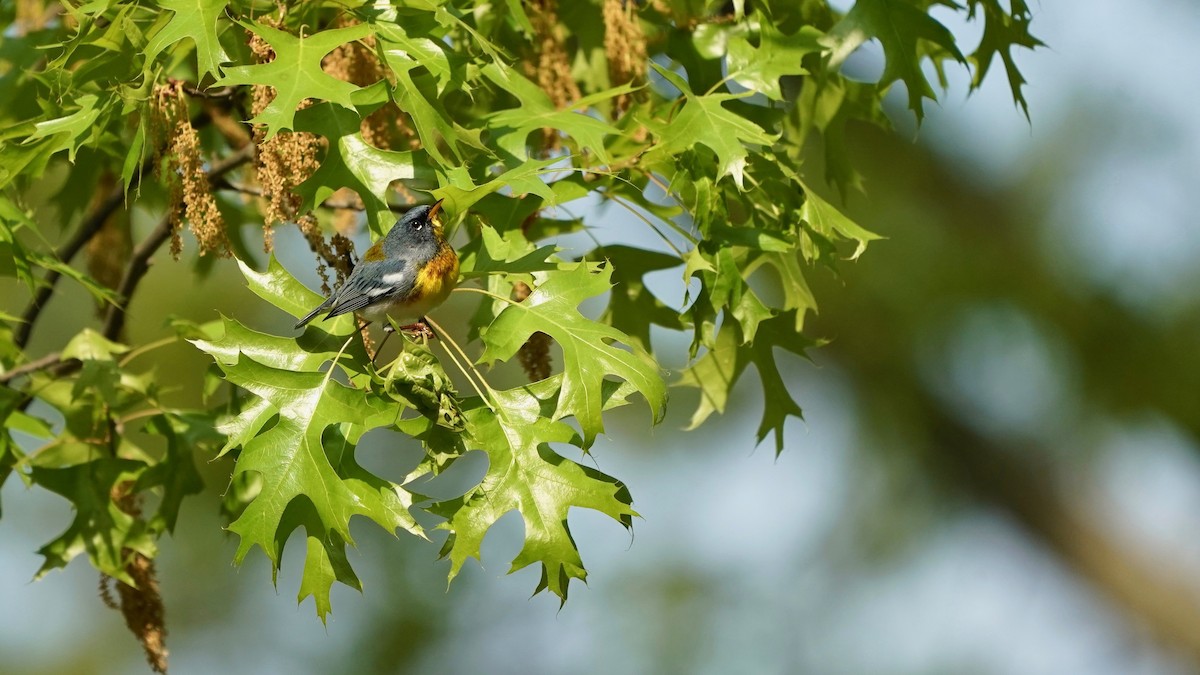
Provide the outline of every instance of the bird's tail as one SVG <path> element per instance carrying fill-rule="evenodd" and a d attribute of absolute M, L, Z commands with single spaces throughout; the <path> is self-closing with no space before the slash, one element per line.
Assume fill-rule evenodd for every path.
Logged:
<path fill-rule="evenodd" d="M 308 314 L 302 318 L 295 324 L 295 328 L 298 329 L 303 327 L 315 318 L 320 313 L 329 309 L 333 302 L 333 297 L 331 296 Z"/>

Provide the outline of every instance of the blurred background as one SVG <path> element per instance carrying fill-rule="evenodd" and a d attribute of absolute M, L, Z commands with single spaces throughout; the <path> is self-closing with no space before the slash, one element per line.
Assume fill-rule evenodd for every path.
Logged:
<path fill-rule="evenodd" d="M 896 135 L 859 127 L 852 142 L 869 191 L 847 205 L 860 222 L 886 237 L 835 276 L 817 269 L 811 280 L 822 310 L 805 330 L 833 341 L 806 360 L 777 355 L 808 422 L 789 425 L 783 455 L 753 445 L 762 396 L 752 376 L 741 383 L 732 410 L 697 433 L 682 433 L 695 401 L 677 389 L 667 422 L 646 435 L 644 410 L 618 411 L 593 451 L 598 468 L 628 482 L 641 515 L 633 535 L 596 513 L 572 512 L 571 525 L 591 574 L 562 610 L 551 596 L 528 597 L 539 572 L 531 568 L 506 578 L 508 563 L 520 548 L 521 522 L 510 513 L 485 540 L 483 566 L 470 564 L 448 591 L 435 546 L 361 526 L 352 558 L 366 593 L 335 587 L 331 620 L 323 627 L 308 603 L 295 605 L 302 547 L 293 540 L 275 590 L 260 552 L 233 569 L 234 538 L 224 535 L 216 508 L 229 466 L 207 465 L 208 494 L 185 502 L 176 539 L 165 539 L 159 561 L 173 672 L 558 673 L 1159 674 L 1200 672 L 1200 265 L 1194 192 L 1200 184 L 1200 89 L 1193 85 L 1200 62 L 1200 4 L 1187 0 L 1033 2 L 1033 30 L 1050 48 L 1017 55 L 1027 79 L 1032 124 L 1014 107 L 1001 71 L 970 98 L 965 73 L 950 71 L 951 89 L 918 133 L 902 111 L 903 91 L 894 91 Z M 141 650 L 120 619 L 97 600 L 95 572 L 82 561 L 31 584 L 46 534 L 69 523 L 68 503 L 9 480 L 0 525 L 0 671 L 11 674 L 144 672 Z M 266 329 L 287 326 L 283 316 L 250 316 L 254 302 L 231 265 L 222 265 L 189 292 L 164 282 L 181 277 L 159 268 L 135 302 L 129 331 L 136 342 L 167 334 L 160 318 L 171 313 L 211 321 L 216 307 Z M 160 370 L 199 368 L 204 357 L 182 346 L 161 351 Z M 56 301 L 43 324 L 91 309 L 81 293 Z M 309 255 L 299 241 L 278 246 L 290 270 L 312 268 Z M 370 437 L 363 462 L 384 461 L 402 439 Z M 603 209 L 582 212 L 600 236 L 626 215 Z M 868 77 L 882 62 L 869 46 L 848 65 Z M 656 287 L 667 303 L 678 304 L 679 285 L 673 270 Z M 979 28 L 940 16 L 972 47 Z M 473 304 L 459 297 L 443 312 L 451 323 Z M 61 336 L 44 334 L 29 353 L 55 349 Z"/>

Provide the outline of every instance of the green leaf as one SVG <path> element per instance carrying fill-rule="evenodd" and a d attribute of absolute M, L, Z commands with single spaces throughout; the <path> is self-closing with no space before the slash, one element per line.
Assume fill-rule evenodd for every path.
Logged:
<path fill-rule="evenodd" d="M 445 143 L 459 162 L 463 157 L 458 144 L 467 144 L 483 150 L 488 149 L 478 141 L 478 131 L 473 138 L 450 120 L 449 115 L 437 99 L 435 91 L 430 91 L 431 97 L 418 84 L 418 77 L 413 73 L 426 63 L 418 58 L 423 56 L 431 61 L 436 69 L 449 68 L 445 54 L 439 50 L 433 42 L 423 38 L 415 40 L 405 35 L 398 26 L 389 26 L 390 30 L 381 32 L 381 49 L 385 61 L 394 74 L 396 82 L 394 93 L 397 105 L 411 116 L 423 148 L 434 160 L 443 165 L 452 165 L 451 161 L 441 152 L 440 143 Z M 384 34 L 400 39 L 399 45 L 382 38 Z M 425 81 L 436 79 L 436 75 L 424 75 Z"/>
<path fill-rule="evenodd" d="M 384 50 L 385 58 L 390 64 L 393 59 L 401 58 L 415 62 L 426 69 L 437 81 L 437 94 L 441 95 L 450 87 L 462 82 L 464 65 L 462 56 L 450 50 L 446 44 L 419 33 L 417 37 L 410 37 L 410 31 L 416 32 L 416 29 L 396 23 L 380 22 L 375 25 L 376 33 Z M 405 62 L 402 67 L 407 71 L 410 67 Z"/>
<path fill-rule="evenodd" d="M 317 134 L 328 139 L 328 148 L 320 167 L 294 191 L 304 199 L 302 209 L 313 209 L 340 188 L 347 187 L 356 192 L 365 205 L 369 225 L 374 233 L 381 235 L 386 229 L 383 224 L 393 218 L 387 198 L 389 185 L 395 180 L 432 179 L 432 174 L 424 167 L 418 167 L 416 156 L 412 151 L 401 152 L 379 149 L 369 144 L 360 132 L 361 116 L 357 111 L 340 108 L 330 102 L 309 107 L 296 115 L 296 129 Z"/>
<path fill-rule="evenodd" d="M 761 323 L 753 342 L 746 343 L 742 338 L 741 330 L 737 323 L 726 321 L 718 332 L 715 343 L 707 352 L 683 373 L 676 385 L 698 388 L 701 394 L 700 402 L 687 429 L 694 430 L 706 421 L 713 412 L 724 413 L 729 401 L 729 395 L 748 365 L 754 364 L 759 373 L 763 390 L 764 412 L 756 437 L 760 444 L 770 432 L 774 432 L 777 456 L 783 449 L 783 430 L 787 418 L 791 416 L 803 419 L 801 408 L 792 398 L 780 376 L 773 349 L 779 347 L 804 357 L 806 349 L 815 345 L 793 329 L 796 320 L 785 313 Z"/>
<path fill-rule="evenodd" d="M 141 491 L 153 488 L 162 488 L 162 496 L 157 510 L 148 523 L 150 530 L 155 533 L 174 531 L 183 499 L 191 495 L 198 494 L 203 490 L 204 484 L 195 464 L 194 454 L 202 447 L 216 445 L 221 440 L 213 428 L 213 421 L 208 415 L 171 413 L 154 417 L 149 421 L 148 429 L 166 439 L 166 453 L 162 460 L 154 464 L 140 477 L 135 489 Z"/>
<path fill-rule="evenodd" d="M 86 553 L 92 565 L 101 572 L 130 585 L 135 583 L 125 570 L 125 549 L 136 551 L 148 557 L 155 557 L 156 546 L 145 522 L 121 510 L 111 496 L 119 484 L 137 480 L 147 466 L 142 462 L 128 459 L 102 458 L 62 468 L 48 468 L 34 466 L 30 469 L 32 482 L 70 500 L 76 514 L 67 530 L 38 550 L 45 559 L 35 578 L 40 578 L 53 569 L 64 567 L 76 556 Z"/>
<path fill-rule="evenodd" d="M 62 359 L 77 359 L 82 361 L 91 360 L 104 360 L 111 361 L 115 355 L 126 353 L 129 349 L 127 346 L 111 341 L 92 329 L 88 328 L 83 330 L 69 342 L 62 352 Z"/>
<path fill-rule="evenodd" d="M 306 564 L 304 590 L 315 595 L 319 613 L 327 613 L 329 585 L 336 578 L 334 561 L 344 560 L 344 544 L 354 544 L 349 531 L 349 519 L 357 514 L 366 516 L 391 533 L 400 527 L 418 534 L 421 530 L 408 511 L 413 499 L 400 486 L 373 476 L 358 465 L 353 454 L 358 438 L 367 430 L 392 424 L 398 417 L 400 407 L 364 390 L 350 388 L 331 380 L 329 372 L 297 372 L 265 366 L 245 357 L 232 364 L 220 363 L 227 380 L 267 400 L 278 413 L 279 422 L 244 445 L 235 466 L 234 476 L 254 471 L 262 480 L 262 489 L 229 528 L 241 538 L 234 560 L 239 564 L 252 547 L 259 546 L 277 568 L 283 545 L 292 530 L 303 524 L 309 538 L 319 540 L 322 554 L 329 559 Z M 296 500 L 306 500 L 314 510 L 314 516 L 301 519 L 285 518 L 285 513 Z"/>
<path fill-rule="evenodd" d="M 659 325 L 672 330 L 683 330 L 683 325 L 678 313 L 665 305 L 646 288 L 644 278 L 647 273 L 678 267 L 683 264 L 683 260 L 676 256 L 628 246 L 605 246 L 587 255 L 589 259 L 601 258 L 608 260 L 613 270 L 612 280 L 614 285 L 608 306 L 601 320 L 626 333 L 634 344 L 650 352 L 651 347 L 650 334 L 650 325 Z"/>
<path fill-rule="evenodd" d="M 522 236 L 518 230 L 501 235 L 495 228 L 485 225 L 480 228 L 480 236 L 470 242 L 459 251 L 461 273 L 465 278 L 482 277 L 492 274 L 527 274 L 564 268 L 575 264 L 552 259 L 559 249 L 552 245 L 537 247 Z"/>
<path fill-rule="evenodd" d="M 256 22 L 247 22 L 246 27 L 269 43 L 276 57 L 268 63 L 228 67 L 224 69 L 225 75 L 216 85 L 223 86 L 256 84 L 274 87 L 276 94 L 275 98 L 250 122 L 267 125 L 267 138 L 273 137 L 280 129 L 294 129 L 294 119 L 298 106 L 306 99 L 312 98 L 331 102 L 353 111 L 354 107 L 351 96 L 359 87 L 331 76 L 321 69 L 322 59 L 330 52 L 344 43 L 361 39 L 371 34 L 370 26 L 363 24 L 322 31 L 309 35 L 296 36 Z"/>
<path fill-rule="evenodd" d="M 578 441 L 575 431 L 564 423 L 553 421 L 544 415 L 552 405 L 553 381 L 495 393 L 495 413 L 473 398 L 474 405 L 465 411 L 471 445 L 486 450 L 490 464 L 481 484 L 462 498 L 437 504 L 432 510 L 449 518 L 441 527 L 453 531 L 442 551 L 451 560 L 450 580 L 456 576 L 467 558 L 480 558 L 480 546 L 489 528 L 505 514 L 516 509 L 524 520 L 525 540 L 523 548 L 511 564 L 510 573 L 535 563 L 542 564 L 542 578 L 536 591 L 548 589 L 566 602 L 570 579 L 586 580 L 586 572 L 568 527 L 568 514 L 570 507 L 593 508 L 630 528 L 634 515 L 628 490 L 617 480 L 565 458 L 550 450 L 546 443 Z"/>
<path fill-rule="evenodd" d="M 170 21 L 151 37 L 145 48 L 146 64 L 151 64 L 163 50 L 185 39 L 189 39 L 194 43 L 197 57 L 197 75 L 201 80 L 205 75 L 220 76 L 220 65 L 231 61 L 219 42 L 218 20 L 223 16 L 229 0 L 157 0 L 158 8 L 173 11 Z"/>
<path fill-rule="evenodd" d="M 643 121 L 659 141 L 650 152 L 651 157 L 672 156 L 685 152 L 697 144 L 705 145 L 716 153 L 718 161 L 717 179 L 731 175 L 740 189 L 744 189 L 743 177 L 748 153 L 747 145 L 770 146 L 777 138 L 747 119 L 723 107 L 722 103 L 739 97 L 731 94 L 712 94 L 700 96 L 693 93 L 677 75 L 651 62 L 655 69 L 681 88 L 687 100 L 673 119 L 665 120 L 652 119 Z"/>
<path fill-rule="evenodd" d="M 805 201 L 800 211 L 800 217 L 814 230 L 826 238 L 832 238 L 836 235 L 857 242 L 857 247 L 850 259 L 856 259 L 865 251 L 869 242 L 880 239 L 880 235 L 869 231 L 859 225 L 811 189 L 805 184 Z"/>
<path fill-rule="evenodd" d="M 29 221 L 28 215 L 23 212 L 5 196 L 0 196 L 0 273 L 14 277 L 23 283 L 30 293 L 34 292 L 37 281 L 32 273 L 30 255 L 16 237 L 16 230 Z"/>
<path fill-rule="evenodd" d="M 523 302 L 509 304 L 480 335 L 486 347 L 479 362 L 490 363 L 511 359 L 533 333 L 541 331 L 551 337 L 562 347 L 564 364 L 562 390 L 552 419 L 574 416 L 583 431 L 583 448 L 590 447 L 597 434 L 603 432 L 601 384 L 606 376 L 613 375 L 631 383 L 645 398 L 651 409 L 653 422 L 660 422 L 665 410 L 666 390 L 659 367 L 651 356 L 628 336 L 615 328 L 588 319 L 579 312 L 578 306 L 584 300 L 610 290 L 611 268 L 596 271 L 580 266 L 575 269 L 547 273 L 546 281 L 537 286 Z M 618 344 L 628 345 L 628 349 L 621 348 Z"/>
<path fill-rule="evenodd" d="M 775 268 L 779 275 L 781 288 L 784 294 L 784 301 L 780 309 L 786 311 L 795 310 L 795 331 L 801 331 L 807 312 L 817 310 L 817 303 L 804 277 L 799 256 L 794 250 L 790 252 L 770 252 L 762 255 L 761 260 Z"/>
<path fill-rule="evenodd" d="M 1014 47 L 1033 49 L 1045 45 L 1042 41 L 1032 35 L 1029 30 L 1032 15 L 1025 0 L 1010 0 L 1011 13 L 1006 13 L 998 0 L 969 0 L 969 20 L 974 18 L 982 7 L 985 24 L 982 38 L 975 52 L 968 57 L 974 67 L 971 89 L 977 89 L 981 86 L 994 58 L 998 54 L 1003 62 L 1015 105 L 1020 105 L 1028 120 L 1029 116 L 1028 105 L 1022 91 L 1025 80 L 1015 63 L 1012 53 Z"/>
<path fill-rule="evenodd" d="M 542 179 L 548 173 L 547 168 L 559 162 L 558 157 L 539 160 L 528 160 L 493 179 L 481 185 L 475 185 L 466 174 L 465 168 L 461 171 L 451 171 L 447 178 L 448 185 L 434 191 L 435 197 L 447 199 L 447 206 L 458 212 L 462 212 L 489 195 L 506 188 L 514 194 L 531 193 L 541 197 L 547 206 L 557 203 L 557 196 L 553 189 Z"/>
<path fill-rule="evenodd" d="M 750 89 L 777 100 L 784 99 L 778 78 L 789 75 L 802 75 L 808 72 L 800 65 L 804 56 L 825 50 L 821 40 L 825 34 L 812 26 L 804 26 L 793 35 L 784 34 L 770 20 L 758 23 L 758 47 L 753 46 L 746 35 L 738 34 L 731 36 L 728 43 L 728 62 L 729 78 Z"/>
<path fill-rule="evenodd" d="M 44 148 L 50 155 L 67 149 L 69 161 L 74 162 L 82 136 L 94 134 L 97 130 L 95 123 L 102 113 L 104 106 L 100 104 L 99 98 L 93 94 L 85 94 L 74 101 L 79 106 L 78 110 L 66 116 L 36 123 L 34 130 L 23 143 L 27 145 L 41 139 L 52 139 Z"/>
<path fill-rule="evenodd" d="M 524 162 L 528 157 L 526 141 L 529 134 L 544 128 L 559 129 L 575 141 L 580 149 L 591 151 L 601 163 L 611 162 L 611 157 L 605 148 L 604 137 L 618 133 L 617 129 L 605 121 L 576 110 L 584 110 L 602 101 L 633 91 L 636 87 L 625 85 L 591 95 L 572 103 L 568 109 L 559 110 L 542 89 L 512 69 L 502 69 L 494 63 L 483 67 L 483 74 L 499 87 L 517 97 L 521 104 L 516 108 L 495 112 L 487 117 L 487 127 L 493 131 L 498 146 L 512 156 Z"/>
<path fill-rule="evenodd" d="M 366 373 L 357 365 L 367 363 L 367 358 L 360 341 L 353 341 L 346 347 L 347 333 L 337 334 L 345 328 L 345 322 L 331 320 L 332 327 L 309 328 L 295 338 L 280 337 L 251 330 L 235 320 L 223 317 L 223 334 L 217 339 L 194 339 L 192 343 L 213 358 L 218 364 L 235 365 L 243 354 L 264 365 L 282 369 L 311 372 L 317 372 L 323 364 L 333 361 L 341 354 L 344 358 L 339 364 L 357 381 Z"/>
<path fill-rule="evenodd" d="M 830 31 L 825 43 L 832 49 L 832 65 L 838 65 L 864 42 L 870 39 L 878 39 L 884 51 L 885 67 L 879 81 L 879 87 L 885 89 L 895 81 L 903 81 L 907 87 L 909 104 L 919 123 L 923 118 L 923 98 L 936 99 L 936 95 L 921 68 L 921 62 L 926 53 L 921 41 L 926 41 L 964 65 L 966 61 L 956 45 L 953 34 L 942 24 L 928 14 L 925 8 L 926 4 L 956 6 L 953 0 L 937 0 L 917 6 L 910 0 L 857 0 L 852 9 Z"/>
<path fill-rule="evenodd" d="M 322 296 L 304 286 L 280 264 L 273 254 L 269 259 L 267 269 L 263 272 L 258 272 L 240 259 L 236 260 L 239 268 L 247 282 L 248 288 L 256 295 L 296 318 L 303 317 L 324 300 Z M 355 330 L 355 323 L 351 317 L 343 316 L 321 322 L 322 329 L 331 335 L 344 336 L 352 334 Z"/>
<path fill-rule="evenodd" d="M 712 347 L 712 335 L 719 313 L 726 309 L 740 325 L 743 340 L 752 341 L 759 324 L 776 313 L 766 306 L 750 286 L 748 280 L 754 270 L 754 259 L 745 251 L 735 252 L 731 247 L 723 247 L 708 255 L 713 271 L 701 273 L 702 288 L 699 296 L 691 309 L 692 322 L 696 333 L 694 349 L 699 343 Z"/>

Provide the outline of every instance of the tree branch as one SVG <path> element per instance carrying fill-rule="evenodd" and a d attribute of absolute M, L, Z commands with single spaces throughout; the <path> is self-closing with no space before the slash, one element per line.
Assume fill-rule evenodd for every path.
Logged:
<path fill-rule="evenodd" d="M 1115 537 L 1069 499 L 1046 466 L 1029 458 L 1053 456 L 1045 447 L 1016 447 L 991 441 L 962 424 L 931 403 L 929 410 L 933 432 L 933 449 L 951 472 L 953 484 L 966 484 L 977 495 L 1003 509 L 1067 563 L 1166 642 L 1186 653 L 1193 661 L 1200 661 L 1200 589 L 1189 575 L 1169 562 L 1152 558 Z"/>
<path fill-rule="evenodd" d="M 68 264 L 78 253 L 100 230 L 108 219 L 124 201 L 125 190 L 118 185 L 83 222 L 78 230 L 55 252 L 55 256 L 61 261 Z M 54 288 L 61 275 L 58 271 L 48 269 L 41 285 L 22 315 L 22 321 L 14 331 L 14 341 L 17 347 L 23 349 L 30 339 L 32 330 L 41 312 L 54 292 Z M 142 165 L 142 170 L 131 179 L 130 188 L 136 188 L 140 181 L 141 174 L 152 168 L 150 159 Z"/>
<path fill-rule="evenodd" d="M 213 100 L 233 98 L 238 92 L 238 87 L 234 86 L 230 86 L 214 89 L 203 89 L 190 83 L 180 81 L 179 84 L 183 92 L 188 95 L 193 97 Z"/>
<path fill-rule="evenodd" d="M 53 352 L 39 359 L 14 368 L 0 375 L 0 384 L 4 384 L 21 376 L 54 366 L 60 363 L 61 357 L 61 352 Z"/>
<path fill-rule="evenodd" d="M 264 197 L 263 190 L 258 187 L 232 183 L 227 181 L 220 181 L 214 184 L 214 189 L 234 192 L 257 197 Z M 335 200 L 330 197 L 316 206 L 323 208 L 344 210 L 365 211 L 365 206 L 358 200 Z M 408 204 L 388 204 L 389 211 L 402 214 L 413 207 L 427 202 L 418 201 Z"/>
<path fill-rule="evenodd" d="M 151 258 L 166 241 L 170 239 L 172 231 L 172 215 L 167 213 L 153 231 L 138 246 L 133 253 L 127 266 L 126 271 L 117 289 L 119 298 L 117 304 L 110 306 L 101 332 L 107 339 L 118 341 L 124 327 L 128 306 L 134 291 L 149 269 Z M 212 165 L 208 173 L 209 185 L 214 185 L 227 173 L 247 162 L 254 156 L 254 145 L 248 145 L 241 150 Z"/>

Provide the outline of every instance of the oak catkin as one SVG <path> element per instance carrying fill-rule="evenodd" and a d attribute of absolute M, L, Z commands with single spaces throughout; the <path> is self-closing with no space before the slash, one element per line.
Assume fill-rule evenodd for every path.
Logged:
<path fill-rule="evenodd" d="M 565 44 L 562 27 L 557 16 L 557 0 L 529 0 L 530 18 L 535 34 L 534 59 L 525 61 L 526 73 L 534 79 L 558 109 L 565 109 L 581 97 L 581 92 L 571 73 L 571 67 Z M 562 144 L 558 132 L 550 127 L 542 130 L 546 150 L 556 149 Z"/>
<path fill-rule="evenodd" d="M 181 87 L 176 82 L 170 82 L 155 89 L 153 129 L 166 137 L 158 147 L 166 146 L 164 157 L 171 194 L 170 216 L 172 228 L 171 253 L 177 259 L 182 250 L 180 232 L 184 219 L 188 222 L 190 230 L 197 239 L 200 255 L 212 253 L 225 257 L 231 255 L 224 222 L 215 200 L 201 154 L 200 138 L 189 119 L 187 104 Z"/>
<path fill-rule="evenodd" d="M 603 9 L 603 18 L 605 26 L 605 49 L 609 70 L 610 81 L 613 86 L 628 84 L 640 85 L 646 81 L 647 69 L 647 51 L 645 37 L 641 24 L 635 13 L 635 3 L 624 0 L 604 0 Z M 614 116 L 619 116 L 627 110 L 633 102 L 636 92 L 618 95 L 614 100 Z"/>
<path fill-rule="evenodd" d="M 552 340 L 549 335 L 541 332 L 535 332 L 527 340 L 518 351 L 518 357 L 523 369 L 532 383 L 545 379 L 550 376 L 552 365 L 550 351 Z M 513 287 L 513 299 L 518 302 L 523 302 L 532 292 L 529 286 L 523 282 L 517 281 Z"/>

